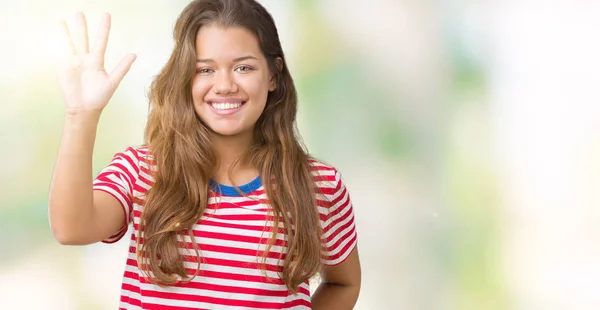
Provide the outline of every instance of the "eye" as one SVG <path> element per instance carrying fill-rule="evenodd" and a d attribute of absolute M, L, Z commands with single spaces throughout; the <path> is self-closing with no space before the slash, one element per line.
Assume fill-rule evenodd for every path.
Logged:
<path fill-rule="evenodd" d="M 209 74 L 213 72 L 213 70 L 209 68 L 198 68 L 197 70 L 196 68 L 196 73 L 204 75 Z"/>
<path fill-rule="evenodd" d="M 242 72 L 247 72 L 252 70 L 254 68 L 252 68 L 248 66 L 243 65 L 241 66 L 240 66 L 236 68 L 235 67 L 235 71 Z"/>

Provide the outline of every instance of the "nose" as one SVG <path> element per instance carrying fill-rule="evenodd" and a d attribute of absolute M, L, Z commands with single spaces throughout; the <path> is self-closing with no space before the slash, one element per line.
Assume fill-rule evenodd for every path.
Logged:
<path fill-rule="evenodd" d="M 215 79 L 214 88 L 214 92 L 217 94 L 226 94 L 233 93 L 237 92 L 237 85 L 232 77 L 231 73 L 229 72 L 221 72 L 216 75 Z"/>

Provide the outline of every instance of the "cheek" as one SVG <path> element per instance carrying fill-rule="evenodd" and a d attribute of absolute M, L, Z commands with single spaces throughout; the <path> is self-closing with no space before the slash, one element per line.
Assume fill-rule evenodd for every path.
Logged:
<path fill-rule="evenodd" d="M 266 99 L 268 92 L 268 81 L 262 78 L 256 78 L 244 80 L 239 83 L 240 87 L 250 96 L 255 100 L 260 99 Z"/>
<path fill-rule="evenodd" d="M 205 81 L 199 78 L 195 78 L 192 83 L 191 91 L 194 102 L 202 102 L 207 93 L 210 91 L 211 85 Z"/>

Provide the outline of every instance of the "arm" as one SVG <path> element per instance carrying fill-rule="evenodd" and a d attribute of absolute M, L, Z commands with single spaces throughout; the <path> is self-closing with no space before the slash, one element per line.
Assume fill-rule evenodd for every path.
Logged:
<path fill-rule="evenodd" d="M 95 243 L 108 237 L 120 229 L 125 221 L 125 217 L 120 203 L 109 194 L 92 190 L 92 154 L 99 114 L 67 115 L 65 122 L 63 135 L 55 165 L 49 196 L 49 216 L 51 229 L 55 237 L 61 244 L 78 245 Z"/>
<path fill-rule="evenodd" d="M 335 266 L 324 266 L 320 274 L 322 281 L 315 292 L 312 297 L 312 306 L 314 310 L 326 309 L 329 310 L 340 310 L 353 309 L 359 295 L 361 280 L 361 272 L 358 251 L 355 247 L 345 261 Z"/>
<path fill-rule="evenodd" d="M 322 281 L 312 297 L 312 303 L 313 309 L 342 310 L 353 309 L 359 294 L 361 279 L 361 270 L 357 246 L 357 236 L 353 208 L 349 193 L 344 184 L 340 173 L 335 170 L 331 171 L 322 172 L 328 180 L 322 189 L 326 199 L 321 200 L 319 209 L 321 220 L 323 249 L 322 266 L 320 274 Z"/>
<path fill-rule="evenodd" d="M 104 58 L 110 26 L 110 15 L 104 14 L 92 51 L 89 50 L 87 27 L 85 17 L 81 12 L 76 15 L 76 25 L 72 36 L 65 23 L 61 22 L 61 37 L 63 52 L 57 61 L 57 73 L 67 112 L 60 146 L 54 169 L 49 197 L 49 218 L 52 231 L 57 240 L 63 244 L 87 244 L 99 241 L 118 231 L 126 220 L 120 202 L 109 194 L 92 190 L 92 156 L 98 122 L 101 113 L 136 58 L 132 55 L 126 57 L 120 62 L 112 73 L 108 74 L 104 68 Z"/>

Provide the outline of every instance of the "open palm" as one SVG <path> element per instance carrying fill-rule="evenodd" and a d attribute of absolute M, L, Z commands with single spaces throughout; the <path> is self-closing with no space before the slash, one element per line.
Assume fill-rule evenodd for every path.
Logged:
<path fill-rule="evenodd" d="M 101 111 L 106 105 L 135 60 L 136 55 L 128 55 L 122 59 L 111 73 L 107 73 L 104 67 L 105 54 L 110 30 L 111 20 L 109 14 L 104 14 L 101 19 L 100 26 L 92 50 L 89 50 L 87 23 L 84 13 L 77 13 L 73 34 L 71 34 L 65 22 L 61 20 L 61 35 L 63 46 L 57 68 L 58 77 L 68 113 L 75 113 L 91 111 Z"/>

